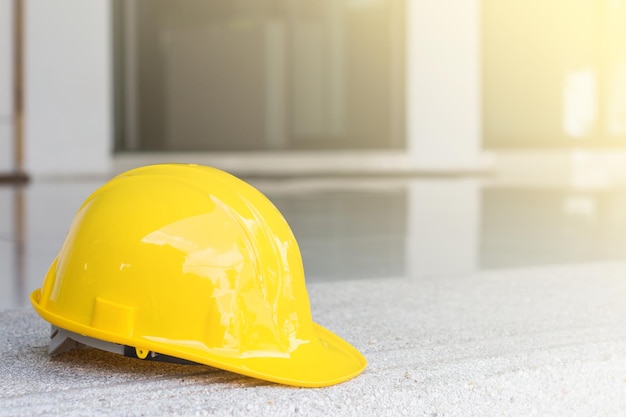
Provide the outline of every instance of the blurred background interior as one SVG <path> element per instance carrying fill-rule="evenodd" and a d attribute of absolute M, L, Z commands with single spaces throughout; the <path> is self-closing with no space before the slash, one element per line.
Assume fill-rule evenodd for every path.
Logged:
<path fill-rule="evenodd" d="M 301 246 L 308 281 L 381 278 L 406 279 L 474 272 L 478 270 L 626 259 L 626 0 L 235 0 L 227 2 L 216 0 L 0 0 L 0 309 L 24 306 L 57 252 L 76 209 L 91 191 L 115 174 L 138 165 L 163 162 L 192 162 L 217 166 L 252 182 L 270 197 L 289 221 Z"/>

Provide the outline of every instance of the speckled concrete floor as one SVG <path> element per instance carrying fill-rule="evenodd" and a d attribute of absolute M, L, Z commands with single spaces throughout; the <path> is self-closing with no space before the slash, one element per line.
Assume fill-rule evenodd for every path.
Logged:
<path fill-rule="evenodd" d="M 364 353 L 370 363 L 363 374 L 350 381 L 329 388 L 303 389 L 280 386 L 205 367 L 144 362 L 92 349 L 70 352 L 51 359 L 47 354 L 48 326 L 29 309 L 16 309 L 0 312 L 1 343 L 0 360 L 0 415 L 244 415 L 267 416 L 297 415 L 482 416 L 519 415 L 608 416 L 623 415 L 626 403 L 626 263 L 615 263 L 507 270 L 438 278 L 409 279 L 400 277 L 353 282 L 345 281 L 309 284 L 314 319 L 345 337 Z"/>
<path fill-rule="evenodd" d="M 255 183 L 274 201 L 291 224 L 302 249 L 314 319 L 361 349 L 370 363 L 363 374 L 341 385 L 318 389 L 299 389 L 280 386 L 205 367 L 143 362 L 92 349 L 71 352 L 52 358 L 46 354 L 49 328 L 28 306 L 27 295 L 40 285 L 45 270 L 59 248 L 75 210 L 99 181 L 34 183 L 23 189 L 0 187 L 0 415 L 369 415 L 452 416 L 549 415 L 584 416 L 622 415 L 626 407 L 626 263 L 626 194 L 623 189 L 518 188 L 495 186 L 473 179 L 438 180 L 434 179 L 345 179 L 337 180 L 259 181 Z"/>

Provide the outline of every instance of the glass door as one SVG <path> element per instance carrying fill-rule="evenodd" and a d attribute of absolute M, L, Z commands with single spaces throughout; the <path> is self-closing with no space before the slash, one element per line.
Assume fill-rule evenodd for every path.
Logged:
<path fill-rule="evenodd" d="M 566 148 L 579 147 L 594 148 L 625 146 L 626 142 L 626 0 L 523 0 L 513 1 L 485 0 L 483 8 L 484 145 L 489 148 L 545 147 Z"/>
<path fill-rule="evenodd" d="M 225 2 L 217 0 L 120 0 L 115 3 L 116 111 L 116 148 L 120 151 L 229 151 L 274 150 L 390 149 L 405 147 L 404 120 L 404 17 L 402 0 L 266 0 L 253 2 L 242 0 Z"/>

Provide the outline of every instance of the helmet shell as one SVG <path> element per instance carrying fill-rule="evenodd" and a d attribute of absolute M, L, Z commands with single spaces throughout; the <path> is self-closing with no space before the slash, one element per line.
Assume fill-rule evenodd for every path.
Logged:
<path fill-rule="evenodd" d="M 78 210 L 61 250 L 49 269 L 41 288 L 33 292 L 30 299 L 36 311 L 53 325 L 94 338 L 173 356 L 271 381 L 298 386 L 326 386 L 350 379 L 365 369 L 365 359 L 354 347 L 312 321 L 300 252 L 292 231 L 280 213 L 264 195 L 247 183 L 218 169 L 194 165 L 169 164 L 143 167 L 119 175 L 94 192 Z"/>

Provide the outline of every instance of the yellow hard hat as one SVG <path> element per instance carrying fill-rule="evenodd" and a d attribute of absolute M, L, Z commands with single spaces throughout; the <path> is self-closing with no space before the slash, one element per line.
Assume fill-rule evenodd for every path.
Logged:
<path fill-rule="evenodd" d="M 328 386 L 345 381 L 359 374 L 366 366 L 366 360 L 355 348 L 333 333 L 312 321 L 300 252 L 290 228 L 280 213 L 262 193 L 240 179 L 217 169 L 196 165 L 166 164 L 141 167 L 117 176 L 97 190 L 83 203 L 76 215 L 61 249 L 46 275 L 42 287 L 31 294 L 31 302 L 38 314 L 53 325 L 54 336 L 63 335 L 50 349 L 55 353 L 84 344 L 148 359 L 159 355 L 191 361 L 266 380 L 296 386 Z"/>

